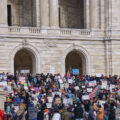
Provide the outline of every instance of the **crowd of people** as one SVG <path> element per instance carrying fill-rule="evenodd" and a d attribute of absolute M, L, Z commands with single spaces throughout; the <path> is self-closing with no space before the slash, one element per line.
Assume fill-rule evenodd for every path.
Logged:
<path fill-rule="evenodd" d="M 118 119 L 119 120 L 120 96 L 120 92 L 119 87 L 120 83 L 120 79 L 117 75 L 113 76 L 105 76 L 103 75 L 99 76 L 77 75 L 64 75 L 64 77 L 63 77 L 59 74 L 54 75 L 50 74 L 45 75 L 43 74 L 35 74 L 37 75 L 33 76 L 30 74 L 18 74 L 14 76 L 8 73 L 8 74 L 3 73 L 1 74 L 0 75 L 0 88 L 4 90 L 6 93 L 6 98 L 4 106 L 4 113 L 1 109 L 0 112 L 0 120 L 114 120 Z"/>

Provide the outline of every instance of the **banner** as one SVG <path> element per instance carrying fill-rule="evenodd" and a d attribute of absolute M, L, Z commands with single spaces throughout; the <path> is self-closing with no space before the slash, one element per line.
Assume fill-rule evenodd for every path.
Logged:
<path fill-rule="evenodd" d="M 79 75 L 79 69 L 72 69 L 73 76 L 74 75 Z"/>
<path fill-rule="evenodd" d="M 7 78 L 7 75 L 0 75 L 0 80 L 5 80 L 6 82 Z"/>

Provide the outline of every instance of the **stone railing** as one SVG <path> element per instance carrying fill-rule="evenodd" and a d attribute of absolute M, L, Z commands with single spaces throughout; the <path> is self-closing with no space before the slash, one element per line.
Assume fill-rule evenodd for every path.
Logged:
<path fill-rule="evenodd" d="M 15 34 L 19 35 L 17 34 L 24 35 L 40 35 L 45 34 L 49 36 L 50 35 L 58 36 L 56 35 L 61 36 L 77 36 L 86 37 L 90 37 L 91 35 L 91 34 L 90 30 L 84 29 L 69 29 L 65 28 L 55 29 L 44 29 L 44 31 L 43 33 L 43 29 L 42 29 L 35 27 L 22 27 L 10 26 L 12 27 L 8 27 L 8 33 L 11 34 Z"/>
<path fill-rule="evenodd" d="M 12 34 L 16 33 L 20 34 L 18 33 L 23 34 L 29 34 L 27 35 L 32 34 L 40 34 L 41 31 L 40 28 L 32 27 L 18 27 L 14 26 L 16 27 L 11 26 L 13 27 L 8 27 L 8 32 L 10 33 L 14 33 Z"/>
<path fill-rule="evenodd" d="M 91 34 L 90 30 L 84 29 L 70 29 L 62 28 L 61 30 L 60 28 L 60 33 L 61 35 L 65 35 L 66 37 L 66 35 L 75 36 L 90 36 Z"/>

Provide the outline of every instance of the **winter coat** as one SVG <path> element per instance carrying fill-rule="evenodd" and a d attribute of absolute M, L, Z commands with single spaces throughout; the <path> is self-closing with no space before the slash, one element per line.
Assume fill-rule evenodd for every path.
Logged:
<path fill-rule="evenodd" d="M 83 108 L 81 106 L 77 106 L 74 111 L 75 117 L 77 119 L 83 118 Z"/>
<path fill-rule="evenodd" d="M 71 115 L 67 110 L 65 107 L 62 114 L 62 120 L 71 120 Z"/>
<path fill-rule="evenodd" d="M 17 116 L 16 120 L 25 120 L 25 114 L 26 116 L 25 111 L 25 110 L 23 106 L 21 105 L 20 104 L 19 109 L 17 112 Z"/>
<path fill-rule="evenodd" d="M 91 106 L 88 116 L 88 120 L 95 120 L 95 115 L 92 107 Z"/>
<path fill-rule="evenodd" d="M 4 115 L 3 111 L 0 109 L 0 120 L 2 120 L 2 118 Z"/>
<path fill-rule="evenodd" d="M 115 110 L 112 106 L 110 109 L 109 120 L 115 120 Z"/>
<path fill-rule="evenodd" d="M 104 113 L 104 109 L 103 108 L 99 108 L 98 111 L 97 116 L 97 120 L 104 120 L 104 116 L 105 118 Z"/>

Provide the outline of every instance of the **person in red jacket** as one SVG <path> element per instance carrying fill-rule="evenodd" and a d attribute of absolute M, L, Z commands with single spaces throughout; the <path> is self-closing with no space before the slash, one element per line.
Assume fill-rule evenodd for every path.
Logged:
<path fill-rule="evenodd" d="M 0 109 L 0 120 L 2 120 L 2 119 L 4 115 L 3 111 Z"/>

